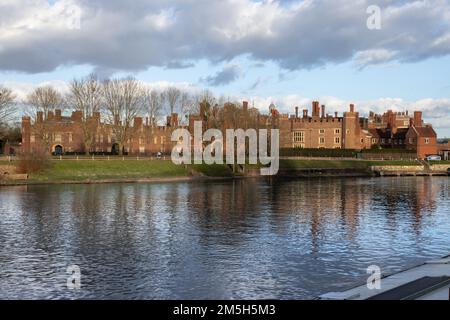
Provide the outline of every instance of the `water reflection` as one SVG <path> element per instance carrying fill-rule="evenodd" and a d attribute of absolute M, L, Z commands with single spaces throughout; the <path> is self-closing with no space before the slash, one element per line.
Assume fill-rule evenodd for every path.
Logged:
<path fill-rule="evenodd" d="M 118 298 L 151 299 L 310 298 L 327 291 L 338 290 L 365 279 L 367 265 L 376 264 L 389 273 L 450 252 L 450 199 L 448 178 L 418 178 L 277 180 L 243 180 L 216 182 L 169 184 L 143 184 L 39 186 L 0 189 L 0 298 Z M 82 290 L 75 292 L 66 289 L 66 267 L 75 264 L 82 270 Z"/>

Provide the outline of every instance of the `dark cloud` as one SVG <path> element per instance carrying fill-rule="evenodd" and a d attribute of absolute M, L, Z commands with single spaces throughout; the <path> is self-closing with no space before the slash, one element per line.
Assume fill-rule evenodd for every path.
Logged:
<path fill-rule="evenodd" d="M 210 86 L 221 86 L 226 85 L 236 80 L 240 77 L 241 71 L 240 67 L 236 65 L 230 65 L 225 67 L 214 75 L 203 78 L 200 79 L 200 82 L 204 83 Z"/>
<path fill-rule="evenodd" d="M 250 0 L 197 0 L 193 1 L 179 0 L 137 0 L 130 3 L 120 0 L 61 0 L 52 5 L 43 0 L 3 0 L 0 6 L 0 70 L 11 70 L 32 73 L 51 71 L 60 66 L 86 64 L 107 70 L 140 71 L 152 66 L 170 67 L 189 67 L 191 63 L 204 59 L 214 62 L 229 61 L 238 56 L 246 55 L 260 62 L 273 61 L 288 70 L 309 69 L 329 63 L 338 63 L 354 60 L 358 67 L 390 61 L 411 62 L 450 54 L 450 2 L 443 0 L 414 1 L 394 0 L 366 0 L 354 1 L 342 0 L 266 1 L 258 3 Z M 379 5 L 382 9 L 382 30 L 369 30 L 366 25 L 368 5 Z M 69 8 L 75 5 L 81 9 L 80 29 L 70 27 L 71 17 Z"/>
<path fill-rule="evenodd" d="M 194 67 L 195 65 L 194 63 L 178 61 L 173 61 L 168 63 L 167 63 L 165 67 L 167 69 L 185 69 Z"/>

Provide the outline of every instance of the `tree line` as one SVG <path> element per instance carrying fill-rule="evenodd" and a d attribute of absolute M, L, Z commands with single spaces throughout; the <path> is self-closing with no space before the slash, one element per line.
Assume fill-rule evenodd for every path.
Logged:
<path fill-rule="evenodd" d="M 180 121 L 187 121 L 189 114 L 198 114 L 200 103 L 210 106 L 226 103 L 224 97 L 217 98 L 208 90 L 204 90 L 198 93 L 193 93 L 174 87 L 169 87 L 163 90 L 149 87 L 132 77 L 99 80 L 96 75 L 92 74 L 85 77 L 74 79 L 69 83 L 68 93 L 63 94 L 51 86 L 43 86 L 35 88 L 23 101 L 17 101 L 17 97 L 11 89 L 0 86 L 0 140 L 6 140 L 12 129 L 11 122 L 20 113 L 30 116 L 35 125 L 34 135 L 41 141 L 45 148 L 49 149 L 51 142 L 50 128 L 51 124 L 47 120 L 49 112 L 56 109 L 78 111 L 82 118 L 81 125 L 86 153 L 92 149 L 99 124 L 95 116 L 100 114 L 105 122 L 111 125 L 115 141 L 119 146 L 119 150 L 123 150 L 124 145 L 133 135 L 133 121 L 135 117 L 145 115 L 147 116 L 151 125 L 156 125 L 160 117 L 169 114 L 178 113 Z M 42 121 L 37 121 L 38 111 L 42 116 Z"/>

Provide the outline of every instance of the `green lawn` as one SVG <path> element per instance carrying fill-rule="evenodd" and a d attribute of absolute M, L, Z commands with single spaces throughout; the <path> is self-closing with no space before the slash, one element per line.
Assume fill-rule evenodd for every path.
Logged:
<path fill-rule="evenodd" d="M 193 164 L 192 169 L 206 176 L 213 177 L 229 177 L 233 176 L 231 171 L 226 165 L 214 164 L 212 165 L 202 164 L 200 165 L 194 165 Z"/>
<path fill-rule="evenodd" d="M 176 166 L 170 161 L 150 161 L 122 160 L 99 161 L 83 160 L 78 161 L 74 160 L 65 160 L 61 161 L 52 161 L 52 167 L 38 174 L 32 174 L 30 179 L 40 181 L 53 181 L 74 180 L 72 181 L 115 179 L 119 180 L 124 179 L 139 179 L 167 177 L 175 177 L 188 176 L 188 173 L 184 166 Z"/>
<path fill-rule="evenodd" d="M 177 166 L 170 161 L 158 160 L 140 160 L 140 161 L 128 159 L 124 160 L 115 159 L 113 160 L 65 160 L 61 161 L 57 160 L 53 160 L 50 168 L 40 173 L 30 174 L 30 180 L 38 182 L 57 181 L 85 181 L 89 180 L 93 181 L 98 180 L 133 180 L 137 179 L 187 177 L 196 172 L 208 177 L 228 177 L 232 176 L 231 170 L 225 165 L 193 165 L 186 168 L 183 166 Z M 319 168 L 329 169 L 333 168 L 340 169 L 359 169 L 363 170 L 368 169 L 372 166 L 383 165 L 419 165 L 414 161 L 386 161 L 332 160 L 280 160 L 280 169 L 298 169 Z M 247 168 L 258 168 L 260 165 L 247 165 Z M 7 165 L 11 163 L 4 161 L 0 161 L 0 165 Z"/>
<path fill-rule="evenodd" d="M 450 161 L 430 161 L 430 164 L 433 165 L 450 165 Z"/>

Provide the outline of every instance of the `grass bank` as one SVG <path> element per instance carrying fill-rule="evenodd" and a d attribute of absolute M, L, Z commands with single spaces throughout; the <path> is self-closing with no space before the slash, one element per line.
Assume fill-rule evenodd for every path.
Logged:
<path fill-rule="evenodd" d="M 120 160 L 100 161 L 84 160 L 80 161 L 72 160 L 57 161 L 52 161 L 52 166 L 48 169 L 42 172 L 35 174 L 31 174 L 29 178 L 32 181 L 42 182 L 49 181 L 64 181 L 105 180 L 121 180 L 144 179 L 168 177 L 169 178 L 189 176 L 188 170 L 183 166 L 176 166 L 170 161 L 150 161 Z"/>
<path fill-rule="evenodd" d="M 50 168 L 44 171 L 29 176 L 29 180 L 23 183 L 73 183 L 96 182 L 124 182 L 156 180 L 157 181 L 169 181 L 181 179 L 189 179 L 192 177 L 210 177 L 215 178 L 232 177 L 233 175 L 230 169 L 227 165 L 205 165 L 177 166 L 169 160 L 152 160 L 113 159 L 109 160 L 53 160 Z M 282 159 L 280 162 L 280 169 L 285 171 L 307 169 L 337 169 L 356 170 L 360 171 L 364 170 L 369 171 L 371 166 L 381 166 L 385 165 L 394 166 L 399 166 L 420 165 L 414 161 L 375 161 L 353 160 L 304 160 Z M 0 165 L 13 165 L 15 162 L 0 161 Z M 256 169 L 260 166 L 251 165 L 247 165 L 247 169 Z"/>

